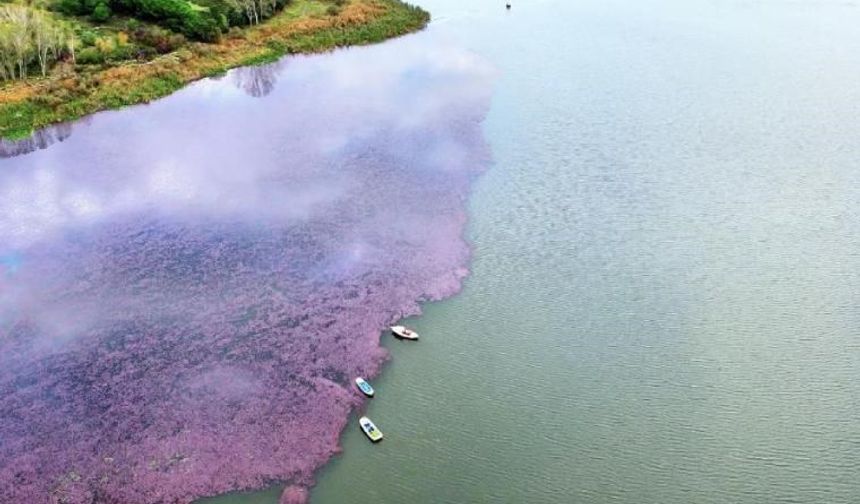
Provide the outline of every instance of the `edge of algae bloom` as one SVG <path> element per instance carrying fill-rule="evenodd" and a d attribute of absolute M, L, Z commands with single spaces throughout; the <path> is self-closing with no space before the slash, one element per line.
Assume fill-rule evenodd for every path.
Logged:
<path fill-rule="evenodd" d="M 130 62 L 100 70 L 12 84 L 0 89 L 0 138 L 15 140 L 29 137 L 36 130 L 52 124 L 74 120 L 99 111 L 148 102 L 168 95 L 196 80 L 221 74 L 232 68 L 269 63 L 289 54 L 320 53 L 340 47 L 376 43 L 423 29 L 430 22 L 430 14 L 422 9 L 399 0 L 351 0 L 336 15 L 302 14 L 298 8 L 309 0 L 294 3 L 266 22 L 227 36 L 215 43 L 194 43 L 148 62 Z"/>

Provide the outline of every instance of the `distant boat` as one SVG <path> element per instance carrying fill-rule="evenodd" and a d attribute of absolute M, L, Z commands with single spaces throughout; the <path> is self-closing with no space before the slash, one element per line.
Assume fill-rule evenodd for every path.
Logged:
<path fill-rule="evenodd" d="M 360 389 L 362 393 L 368 397 L 374 397 L 375 392 L 372 386 L 365 380 L 361 377 L 357 377 L 355 380 L 356 385 Z"/>
<path fill-rule="evenodd" d="M 418 340 L 420 336 L 416 332 L 403 326 L 392 326 L 390 329 L 395 336 L 399 338 L 410 340 Z"/>
<path fill-rule="evenodd" d="M 369 418 L 365 417 L 361 417 L 359 420 L 360 425 L 362 429 L 369 439 L 373 442 L 378 442 L 383 439 L 383 435 Z"/>

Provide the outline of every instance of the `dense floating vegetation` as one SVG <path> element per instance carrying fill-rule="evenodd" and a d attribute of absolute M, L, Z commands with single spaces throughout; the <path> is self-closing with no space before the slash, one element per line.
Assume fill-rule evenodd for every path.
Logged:
<path fill-rule="evenodd" d="M 324 51 L 338 46 L 373 43 L 424 28 L 430 15 L 418 7 L 394 0 L 44 0 L 24 5 L 11 2 L 0 6 L 0 78 L 6 82 L 0 90 L 0 138 L 23 138 L 44 125 L 78 118 L 96 111 L 148 101 L 168 94 L 191 81 L 223 72 L 237 66 L 264 63 L 287 54 Z"/>
<path fill-rule="evenodd" d="M 465 275 L 469 249 L 463 238 L 468 187 L 490 160 L 481 125 L 492 95 L 493 68 L 467 52 L 418 39 L 322 58 L 302 58 L 269 68 L 246 68 L 210 87 L 217 94 L 271 73 L 282 81 L 265 102 L 238 97 L 226 108 L 187 118 L 187 106 L 207 101 L 206 93 L 176 97 L 177 107 L 149 107 L 89 124 L 87 133 L 45 154 L 0 160 L 0 504 L 187 504 L 199 497 L 287 484 L 281 503 L 305 503 L 316 472 L 338 449 L 339 434 L 362 400 L 351 379 L 376 375 L 386 355 L 380 344 L 381 328 L 419 312 L 419 303 L 454 295 Z"/>

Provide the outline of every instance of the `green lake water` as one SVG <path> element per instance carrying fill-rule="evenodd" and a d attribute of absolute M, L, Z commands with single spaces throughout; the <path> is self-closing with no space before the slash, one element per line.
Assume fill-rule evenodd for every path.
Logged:
<path fill-rule="evenodd" d="M 467 236 L 473 247 L 472 273 L 459 296 L 426 306 L 422 317 L 408 321 L 423 335 L 419 344 L 382 339 L 393 357 L 373 384 L 378 392 L 365 411 L 385 433 L 384 443 L 369 444 L 353 420 L 342 436 L 343 452 L 321 470 L 311 496 L 312 504 L 429 503 L 860 503 L 860 137 L 860 7 L 850 2 L 810 1 L 522 0 L 506 13 L 503 1 L 424 0 L 436 20 L 420 39 L 467 48 L 499 69 L 494 98 L 484 127 L 495 163 L 473 186 Z M 275 504 L 278 490 L 258 494 L 222 497 L 207 502 L 222 504 Z"/>

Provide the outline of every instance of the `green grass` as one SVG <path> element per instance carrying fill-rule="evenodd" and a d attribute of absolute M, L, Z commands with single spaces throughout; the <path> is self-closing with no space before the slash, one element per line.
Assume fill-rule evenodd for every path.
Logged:
<path fill-rule="evenodd" d="M 380 42 L 400 35 L 417 31 L 426 26 L 430 19 L 430 14 L 417 7 L 399 2 L 390 1 L 385 3 L 399 4 L 398 8 L 389 9 L 386 14 L 363 25 L 346 28 L 330 28 L 291 37 L 285 42 L 281 51 L 276 53 L 276 58 L 285 54 L 320 52 L 326 51 L 338 47 L 357 45 L 365 45 Z"/>
<path fill-rule="evenodd" d="M 53 115 L 51 109 L 46 109 L 30 102 L 0 105 L 0 134 L 4 138 L 13 140 L 26 138 L 32 134 L 33 128 L 33 124 L 40 123 L 37 119 L 38 116 L 49 118 Z"/>
<path fill-rule="evenodd" d="M 53 123 L 76 119 L 99 110 L 112 109 L 150 101 L 167 95 L 183 87 L 185 83 L 178 75 L 170 73 L 143 79 L 126 88 L 110 87 L 70 96 L 57 104 L 52 104 L 49 99 L 30 100 L 26 102 L 0 105 L 0 137 L 13 140 L 26 138 L 33 133 L 34 125 L 44 126 Z"/>
<path fill-rule="evenodd" d="M 320 15 L 324 15 L 327 8 L 327 5 L 321 2 L 304 0 L 295 0 L 284 8 L 281 15 L 289 19 L 296 19 Z"/>

